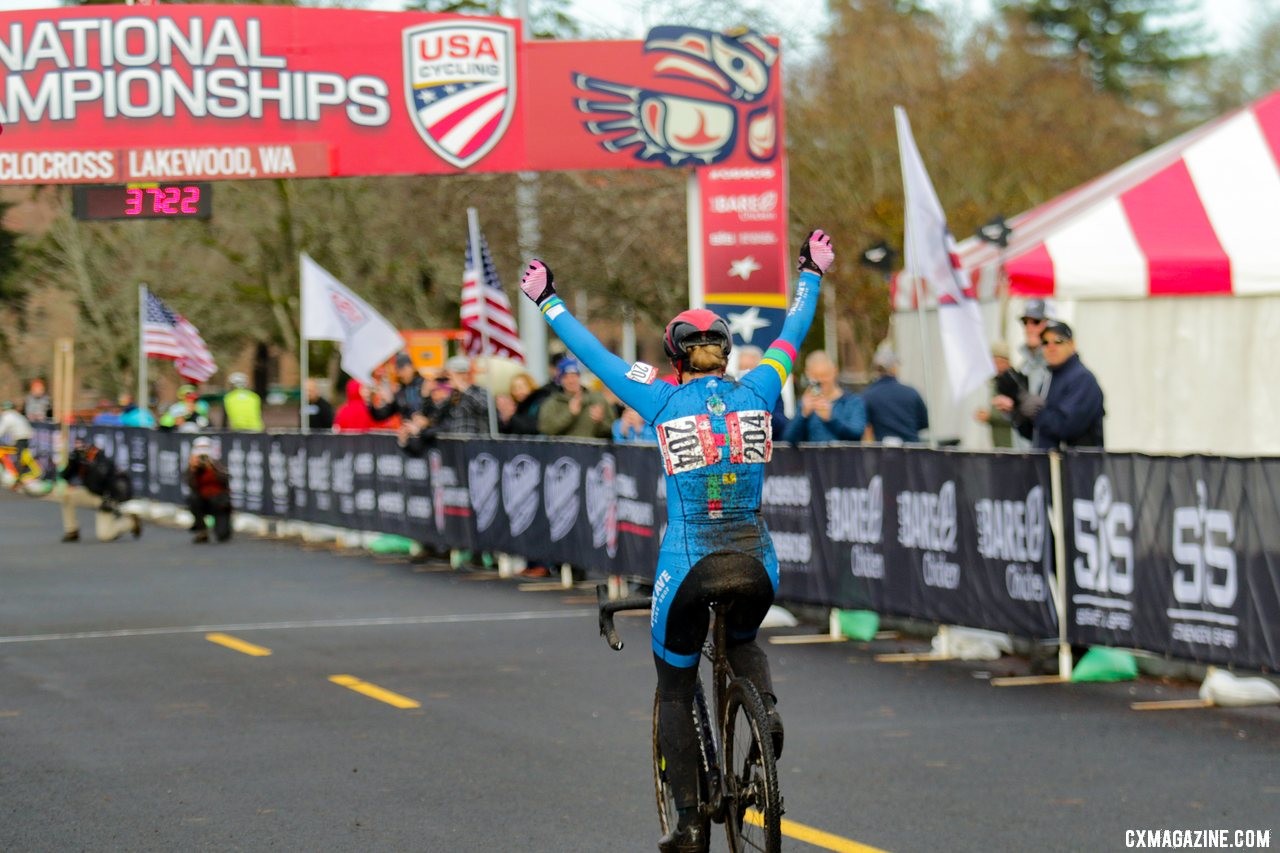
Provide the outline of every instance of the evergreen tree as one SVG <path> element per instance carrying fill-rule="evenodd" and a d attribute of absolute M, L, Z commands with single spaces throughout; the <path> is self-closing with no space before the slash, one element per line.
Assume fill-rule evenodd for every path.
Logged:
<path fill-rule="evenodd" d="M 1208 59 L 1204 47 L 1208 41 L 1197 0 L 1004 0 L 1000 6 L 1011 21 L 1019 21 L 1060 55 L 1083 59 L 1093 80 L 1100 89 L 1133 100 L 1148 100 L 1154 88 L 1162 88 L 1174 77 Z"/>

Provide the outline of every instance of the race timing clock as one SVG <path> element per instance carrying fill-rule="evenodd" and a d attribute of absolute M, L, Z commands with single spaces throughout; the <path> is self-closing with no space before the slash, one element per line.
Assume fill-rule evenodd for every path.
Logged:
<path fill-rule="evenodd" d="M 180 183 L 145 183 L 122 185 L 81 185 L 73 187 L 73 214 L 76 219 L 84 221 L 136 219 L 208 219 L 212 212 L 212 185 L 207 182 L 184 182 Z"/>

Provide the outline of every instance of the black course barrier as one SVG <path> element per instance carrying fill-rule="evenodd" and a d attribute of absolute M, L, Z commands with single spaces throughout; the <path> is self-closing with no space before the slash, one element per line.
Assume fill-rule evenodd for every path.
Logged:
<path fill-rule="evenodd" d="M 1049 455 L 1041 453 L 980 453 L 871 446 L 776 447 L 765 484 L 764 509 L 782 568 L 780 600 L 870 610 L 1042 639 L 1058 638 Z M 235 507 L 264 516 L 403 535 L 437 547 L 504 551 L 547 562 L 568 562 L 600 575 L 614 573 L 650 580 L 667 514 L 661 464 L 653 446 L 542 439 L 440 438 L 421 459 L 405 456 L 388 435 L 212 434 L 231 475 Z M 1062 462 L 1068 640 L 1142 649 L 1194 660 L 1280 670 L 1280 459 L 1161 457 L 1093 452 L 1069 454 Z M 124 428 L 75 427 L 72 434 L 102 447 L 130 471 L 136 497 L 182 505 L 187 500 L 183 475 L 194 435 Z M 54 452 L 56 431 L 42 426 L 33 440 L 33 451 L 46 464 Z"/>

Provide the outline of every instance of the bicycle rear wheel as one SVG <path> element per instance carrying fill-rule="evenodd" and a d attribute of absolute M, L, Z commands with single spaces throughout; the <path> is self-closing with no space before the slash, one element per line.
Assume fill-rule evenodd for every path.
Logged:
<path fill-rule="evenodd" d="M 655 691 L 652 730 L 652 744 L 653 766 L 656 800 L 662 832 L 666 834 L 676 828 L 677 814 L 673 791 L 667 779 L 666 764 L 661 752 L 659 733 L 659 700 Z M 696 684 L 692 710 L 699 738 L 700 758 L 698 769 L 699 806 L 704 807 L 708 804 L 711 794 L 711 786 L 709 782 L 709 768 L 714 768 L 714 747 L 711 741 L 712 733 L 711 721 L 700 679 Z"/>
<path fill-rule="evenodd" d="M 781 823 L 782 805 L 772 741 L 769 737 L 764 704 L 754 686 L 746 678 L 736 678 L 728 686 L 724 725 L 724 773 L 728 812 L 725 823 L 730 849 L 736 853 L 755 851 L 762 853 L 779 853 L 781 846 Z"/>

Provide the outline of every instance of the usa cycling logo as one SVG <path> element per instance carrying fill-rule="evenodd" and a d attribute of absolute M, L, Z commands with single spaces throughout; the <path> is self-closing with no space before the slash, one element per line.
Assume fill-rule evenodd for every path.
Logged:
<path fill-rule="evenodd" d="M 761 34 L 748 30 L 734 36 L 681 26 L 659 26 L 650 30 L 644 44 L 645 54 L 655 54 L 654 75 L 685 81 L 714 90 L 725 100 L 704 99 L 599 79 L 575 72 L 574 83 L 585 95 L 575 102 L 579 112 L 600 117 L 583 122 L 590 132 L 602 138 L 601 146 L 612 153 L 632 149 L 634 158 L 646 161 L 659 160 L 670 166 L 715 164 L 733 154 L 740 136 L 744 136 L 747 153 L 756 161 L 772 161 L 778 152 L 778 119 L 775 106 L 769 103 L 778 51 Z"/>
<path fill-rule="evenodd" d="M 406 94 L 412 123 L 430 149 L 455 168 L 464 169 L 481 159 L 497 145 L 508 127 L 516 106 L 515 27 L 496 23 L 459 24 L 450 22 L 416 26 L 403 31 Z"/>

